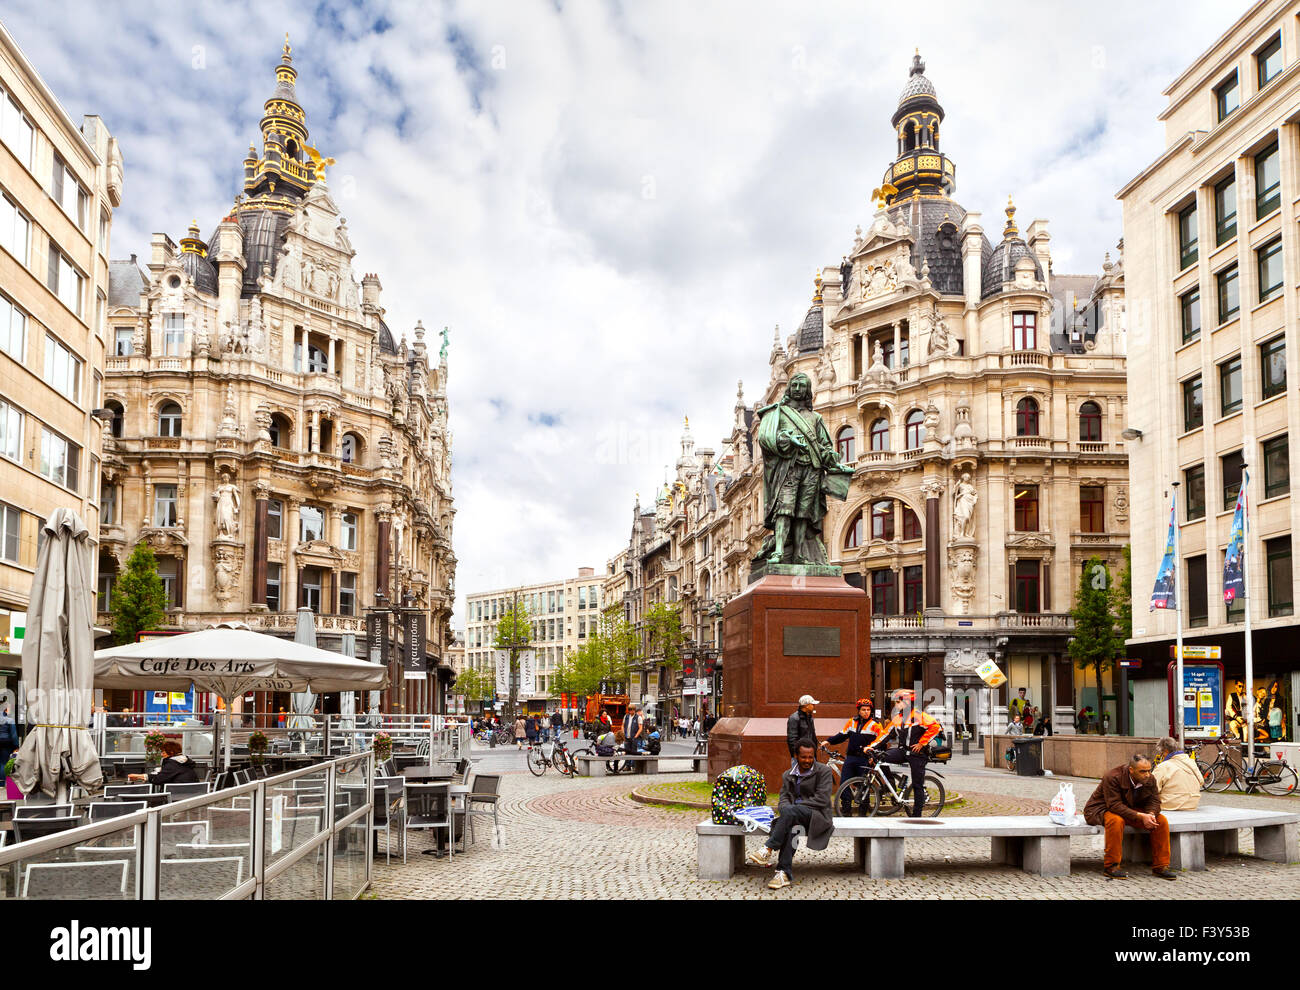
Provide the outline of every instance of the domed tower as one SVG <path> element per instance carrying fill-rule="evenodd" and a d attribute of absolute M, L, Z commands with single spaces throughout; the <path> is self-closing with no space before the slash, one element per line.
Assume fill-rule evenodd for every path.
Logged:
<path fill-rule="evenodd" d="M 287 33 L 280 62 L 275 68 L 276 88 L 264 105 L 264 115 L 260 122 L 262 137 L 262 154 L 259 160 L 251 154 L 245 161 L 244 193 L 250 198 L 277 195 L 282 198 L 299 199 L 315 181 L 315 170 L 312 164 L 304 164 L 308 137 L 305 112 L 298 102 L 295 87 L 297 73 L 292 64 L 291 50 Z"/>
<path fill-rule="evenodd" d="M 883 182 L 894 187 L 895 192 L 888 194 L 885 204 L 890 205 L 910 197 L 951 195 L 955 189 L 955 164 L 940 152 L 939 134 L 944 112 L 938 101 L 934 86 L 925 75 L 925 64 L 918 50 L 914 56 L 908 79 L 891 122 L 897 133 L 897 158 L 886 171 Z"/>

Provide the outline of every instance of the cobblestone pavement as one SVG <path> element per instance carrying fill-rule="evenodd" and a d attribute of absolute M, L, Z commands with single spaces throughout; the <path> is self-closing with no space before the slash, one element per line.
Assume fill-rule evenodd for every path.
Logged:
<path fill-rule="evenodd" d="M 502 779 L 500 815 L 503 844 L 493 842 L 490 817 L 476 820 L 477 842 L 450 861 L 418 855 L 432 840 L 427 832 L 411 832 L 408 865 L 376 858 L 372 896 L 385 899 L 650 897 L 688 899 L 897 897 L 1059 899 L 1216 899 L 1246 889 L 1257 899 L 1300 899 L 1300 864 L 1284 866 L 1246 857 L 1210 857 L 1207 872 L 1181 874 L 1177 883 L 1159 880 L 1137 865 L 1126 882 L 1102 878 L 1100 837 L 1072 838 L 1073 876 L 1045 879 L 989 862 L 989 839 L 931 840 L 907 844 L 907 876 L 900 880 L 872 880 L 852 870 L 850 840 L 833 838 L 826 852 L 801 852 L 795 860 L 795 886 L 776 892 L 765 889 L 770 870 L 745 866 L 731 881 L 702 881 L 697 878 L 694 827 L 706 814 L 639 804 L 627 796 L 643 778 L 565 780 L 552 772 L 538 779 L 525 772 L 506 772 Z M 974 757 L 956 760 L 943 772 L 975 804 L 990 809 L 1025 809 L 1011 813 L 1040 813 L 1065 778 L 1022 778 L 981 768 Z M 1300 807 L 1300 800 L 1227 794 L 1207 796 L 1206 803 L 1265 808 Z M 1074 780 L 1080 807 L 1096 785 L 1096 780 Z M 1250 830 L 1241 832 L 1242 852 L 1253 851 Z M 703 775 L 673 774 L 673 780 L 701 780 Z"/>

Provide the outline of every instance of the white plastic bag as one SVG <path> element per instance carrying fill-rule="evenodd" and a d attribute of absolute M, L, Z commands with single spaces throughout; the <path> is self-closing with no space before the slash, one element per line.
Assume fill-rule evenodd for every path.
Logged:
<path fill-rule="evenodd" d="M 1049 810 L 1049 819 L 1055 824 L 1067 826 L 1075 824 L 1076 804 L 1071 783 L 1062 783 L 1057 793 L 1051 802 Z"/>
<path fill-rule="evenodd" d="M 769 806 L 752 806 L 736 810 L 732 813 L 744 828 L 746 832 L 761 831 L 768 834 L 775 817 L 775 811 Z"/>

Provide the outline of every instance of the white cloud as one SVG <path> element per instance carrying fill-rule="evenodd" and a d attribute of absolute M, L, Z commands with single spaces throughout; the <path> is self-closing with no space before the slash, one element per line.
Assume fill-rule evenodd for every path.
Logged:
<path fill-rule="evenodd" d="M 451 325 L 451 404 L 460 593 L 575 573 L 578 565 L 601 567 L 626 539 L 634 490 L 648 500 L 675 456 L 682 414 L 690 414 L 697 443 L 720 449 L 740 377 L 752 396 L 765 384 L 772 325 L 793 331 L 808 306 L 813 270 L 845 253 L 895 147 L 889 121 L 917 44 L 946 111 L 944 150 L 958 163 L 957 199 L 996 233 L 1007 194 L 1015 195 L 1020 219 L 1049 218 L 1057 272 L 1094 272 L 1121 234 L 1116 190 L 1163 150 L 1160 91 L 1245 8 L 1221 3 L 931 5 L 912 29 L 880 30 L 880 7 L 861 3 L 497 3 L 317 5 L 309 13 L 287 4 L 112 4 L 10 0 L 4 21 L 72 114 L 99 113 L 121 141 L 127 163 L 127 201 L 115 220 L 113 254 L 146 253 L 151 230 L 180 234 L 193 215 L 209 231 L 238 192 L 242 157 L 256 129 L 284 31 L 290 31 L 313 142 L 339 160 L 329 179 L 349 221 L 361 270 L 381 273 L 390 327 Z"/>

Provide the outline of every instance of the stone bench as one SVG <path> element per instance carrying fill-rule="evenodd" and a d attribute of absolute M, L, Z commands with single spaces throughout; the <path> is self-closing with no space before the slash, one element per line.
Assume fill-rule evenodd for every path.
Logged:
<path fill-rule="evenodd" d="M 1274 811 L 1211 805 L 1203 805 L 1196 810 L 1163 812 L 1169 823 L 1171 850 L 1170 868 L 1193 871 L 1205 871 L 1207 851 L 1220 855 L 1236 855 L 1239 851 L 1239 828 L 1252 828 L 1254 833 L 1255 857 L 1271 861 L 1285 863 L 1300 861 L 1300 812 Z M 1123 856 L 1125 862 L 1151 862 L 1150 835 L 1129 825 L 1125 830 Z"/>
<path fill-rule="evenodd" d="M 1086 825 L 1058 826 L 1044 816 L 987 816 L 983 817 L 904 819 L 873 817 L 834 818 L 834 837 L 853 839 L 854 866 L 874 878 L 901 878 L 904 874 L 904 843 L 909 839 L 986 837 L 990 839 L 992 861 L 1018 866 L 1031 873 L 1044 876 L 1065 876 L 1070 874 L 1070 836 L 1099 834 L 1100 828 Z M 698 872 L 701 879 L 727 879 L 734 875 L 734 869 L 745 861 L 745 831 L 741 827 L 703 822 L 697 826 Z"/>
<path fill-rule="evenodd" d="M 695 755 L 666 755 L 662 753 L 658 755 L 639 754 L 632 756 L 621 754 L 609 757 L 583 754 L 574 756 L 580 776 L 605 776 L 607 769 L 607 764 L 612 761 L 632 763 L 635 774 L 653 774 L 659 772 L 659 763 L 663 761 L 690 761 L 694 772 L 704 772 L 707 767 L 707 756 Z"/>

